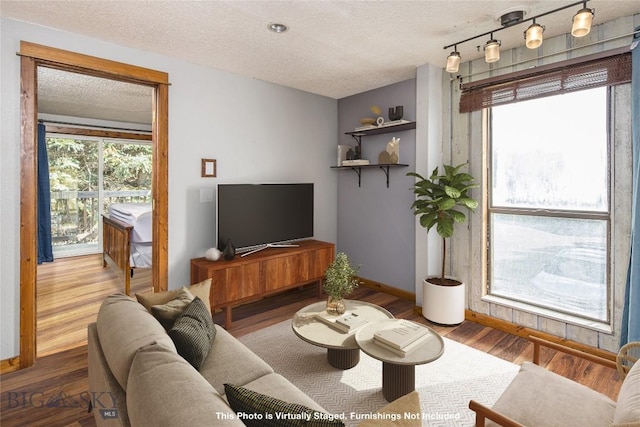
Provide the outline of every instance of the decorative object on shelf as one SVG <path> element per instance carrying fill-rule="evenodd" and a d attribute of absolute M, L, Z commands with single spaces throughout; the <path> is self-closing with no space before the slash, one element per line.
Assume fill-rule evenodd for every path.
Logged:
<path fill-rule="evenodd" d="M 389 108 L 389 111 L 388 116 L 390 121 L 394 121 L 402 119 L 403 115 L 403 106 L 395 106 L 397 107 L 393 107 Z"/>
<path fill-rule="evenodd" d="M 382 165 L 385 164 L 391 164 L 391 158 L 388 152 L 387 151 L 383 151 L 379 154 L 378 159 L 378 164 Z"/>
<path fill-rule="evenodd" d="M 361 166 L 368 165 L 370 164 L 369 160 L 365 159 L 355 159 L 351 160 L 347 160 L 343 161 L 342 166 L 348 166 L 346 167 L 355 166 Z"/>
<path fill-rule="evenodd" d="M 225 260 L 231 260 L 235 257 L 236 253 L 236 250 L 231 239 L 228 239 L 226 243 L 225 247 L 223 251 L 223 256 Z"/>
<path fill-rule="evenodd" d="M 399 146 L 400 138 L 394 138 L 386 145 L 386 150 L 380 153 L 378 159 L 378 164 L 397 164 L 399 160 Z"/>
<path fill-rule="evenodd" d="M 347 159 L 347 155 L 348 151 L 352 148 L 348 145 L 338 145 L 337 156 L 337 166 L 342 166 L 343 161 Z"/>
<path fill-rule="evenodd" d="M 472 213 L 477 207 L 479 203 L 467 194 L 470 189 L 479 187 L 471 175 L 459 170 L 469 164 L 465 163 L 457 166 L 444 165 L 445 175 L 439 175 L 439 170 L 437 166 L 429 178 L 425 178 L 415 172 L 411 172 L 406 175 L 418 178 L 412 190 L 416 195 L 416 199 L 411 206 L 421 225 L 429 231 L 435 226 L 438 234 L 442 237 L 442 246 L 443 250 L 441 274 L 439 277 L 429 277 L 423 281 L 423 314 L 428 320 L 442 324 L 456 324 L 464 321 L 464 304 L 465 298 L 464 284 L 457 279 L 445 277 L 446 253 L 446 238 L 453 236 L 455 222 L 461 223 L 467 220 L 465 213 L 455 208 L 460 205 Z"/>
<path fill-rule="evenodd" d="M 362 155 L 361 146 L 358 145 L 354 147 L 355 151 L 354 158 L 352 159 L 357 160 L 362 159 Z"/>
<path fill-rule="evenodd" d="M 376 118 L 366 117 L 368 118 L 361 118 L 360 120 L 360 124 L 363 126 L 373 126 L 376 122 Z"/>
<path fill-rule="evenodd" d="M 210 261 L 215 261 L 219 260 L 222 256 L 222 252 L 216 248 L 209 248 L 205 253 L 205 258 Z"/>
<path fill-rule="evenodd" d="M 201 176 L 204 177 L 216 177 L 217 175 L 217 161 L 214 159 L 204 159 L 204 157 L 201 161 Z"/>
<path fill-rule="evenodd" d="M 346 160 L 354 160 L 355 158 L 355 153 L 352 148 L 351 149 L 350 147 L 346 153 Z"/>
<path fill-rule="evenodd" d="M 386 148 L 386 152 L 389 153 L 390 159 L 390 163 L 393 164 L 397 164 L 399 160 L 399 146 L 400 138 L 397 138 L 393 137 L 391 141 L 387 144 Z"/>
<path fill-rule="evenodd" d="M 346 254 L 341 252 L 336 255 L 335 260 L 331 263 L 325 272 L 323 283 L 323 289 L 328 295 L 327 305 L 326 309 L 328 313 L 337 315 L 344 314 L 346 307 L 344 302 L 344 298 L 353 292 L 354 289 L 358 287 L 359 282 L 356 276 L 361 266 L 352 267 Z"/>
<path fill-rule="evenodd" d="M 381 116 L 379 116 L 376 121 L 376 123 L 379 127 L 380 126 L 384 125 L 384 118 Z"/>

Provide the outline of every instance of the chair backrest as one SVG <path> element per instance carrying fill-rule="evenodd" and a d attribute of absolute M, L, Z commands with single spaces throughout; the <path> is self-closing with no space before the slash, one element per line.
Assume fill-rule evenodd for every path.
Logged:
<path fill-rule="evenodd" d="M 620 348 L 616 359 L 617 369 L 620 375 L 621 379 L 625 380 L 624 379 L 631 368 L 638 359 L 638 354 L 640 354 L 640 342 L 629 342 Z"/>
<path fill-rule="evenodd" d="M 640 423 L 640 363 L 635 363 L 628 372 L 619 391 L 618 398 L 614 415 L 614 425 L 629 423 Z"/>

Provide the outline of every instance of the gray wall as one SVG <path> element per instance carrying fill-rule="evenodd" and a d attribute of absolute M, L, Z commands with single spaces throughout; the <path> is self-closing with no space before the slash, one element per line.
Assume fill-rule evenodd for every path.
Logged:
<path fill-rule="evenodd" d="M 173 289 L 189 283 L 189 259 L 203 255 L 206 249 L 215 245 L 215 203 L 200 203 L 200 189 L 215 189 L 216 184 L 224 182 L 313 182 L 315 186 L 315 238 L 336 243 L 337 182 L 339 176 L 328 166 L 335 162 L 337 125 L 337 101 L 332 99 L 196 65 L 191 63 L 66 32 L 2 18 L 0 28 L 1 57 L 0 82 L 1 128 L 0 221 L 0 333 L 0 360 L 11 358 L 19 354 L 19 285 L 20 124 L 20 70 L 18 53 L 20 40 L 27 41 L 167 72 L 171 84 L 169 91 L 169 286 Z M 200 158 L 217 158 L 218 179 L 200 177 Z"/>
<path fill-rule="evenodd" d="M 414 217 L 410 208 L 414 198 L 411 190 L 414 179 L 406 176 L 407 172 L 415 170 L 416 130 L 362 137 L 362 157 L 378 164 L 378 154 L 386 148 L 386 144 L 394 137 L 400 138 L 399 162 L 410 166 L 390 169 L 388 189 L 384 172 L 378 168 L 362 170 L 362 187 L 358 187 L 357 174 L 351 170 L 331 170 L 338 176 L 338 211 L 337 220 L 338 240 L 337 251 L 346 252 L 353 264 L 363 264 L 360 273 L 361 277 L 411 292 L 415 292 L 415 261 L 414 254 L 415 234 Z M 356 145 L 352 137 L 343 133 L 360 126 L 360 117 L 374 117 L 369 109 L 373 104 L 382 108 L 382 116 L 388 121 L 388 108 L 400 105 L 404 107 L 404 120 L 416 120 L 416 80 L 409 80 L 338 100 L 338 116 L 339 144 Z M 337 164 L 334 158 L 330 165 Z"/>

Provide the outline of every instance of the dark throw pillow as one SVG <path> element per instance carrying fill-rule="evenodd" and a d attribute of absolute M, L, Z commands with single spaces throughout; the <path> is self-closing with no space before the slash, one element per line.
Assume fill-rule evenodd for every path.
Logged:
<path fill-rule="evenodd" d="M 216 334 L 215 326 L 210 313 L 205 304 L 199 297 L 195 297 L 192 301 L 177 318 L 168 333 L 174 343 L 179 354 L 193 366 L 199 370 L 210 350 Z"/>
<path fill-rule="evenodd" d="M 248 427 L 344 427 L 344 423 L 328 414 L 314 410 L 303 405 L 286 402 L 282 400 L 261 394 L 252 390 L 230 384 L 224 384 L 227 399 L 231 407 L 236 413 L 243 414 L 242 422 Z"/>

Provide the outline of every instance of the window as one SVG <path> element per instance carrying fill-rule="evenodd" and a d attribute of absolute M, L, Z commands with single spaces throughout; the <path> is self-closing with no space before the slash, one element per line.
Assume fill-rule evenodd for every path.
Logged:
<path fill-rule="evenodd" d="M 108 212 L 108 206 L 113 203 L 149 203 L 151 198 L 151 144 L 147 143 L 108 140 L 99 138 L 85 137 L 81 139 L 70 136 L 47 134 L 51 203 L 52 243 L 55 257 L 75 256 L 101 252 L 101 214 Z"/>
<path fill-rule="evenodd" d="M 610 248 L 610 148 L 608 128 L 608 86 L 491 107 L 487 115 L 489 134 L 487 151 L 488 195 L 487 212 L 488 294 L 543 309 L 605 323 L 609 322 L 610 290 L 609 268 Z"/>

